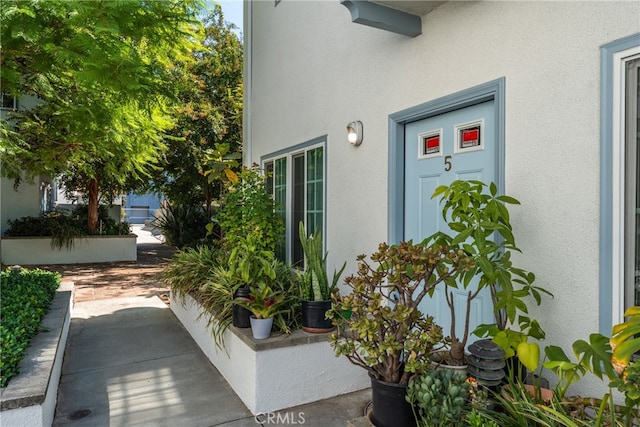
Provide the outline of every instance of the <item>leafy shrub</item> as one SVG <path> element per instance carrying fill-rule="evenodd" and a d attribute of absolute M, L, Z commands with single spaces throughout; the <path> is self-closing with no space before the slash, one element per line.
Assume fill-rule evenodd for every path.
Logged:
<path fill-rule="evenodd" d="M 166 243 L 177 248 L 196 247 L 203 244 L 211 243 L 211 239 L 207 239 L 207 231 L 206 227 L 209 222 L 203 207 L 195 205 L 183 204 L 168 204 L 163 207 L 161 216 L 154 219 L 157 226 L 162 232 L 165 238 Z"/>
<path fill-rule="evenodd" d="M 18 269 L 14 270 L 0 271 L 0 290 L 2 294 L 0 301 L 0 387 L 6 387 L 12 377 L 19 373 L 19 364 L 31 339 L 38 331 L 40 323 L 47 311 L 60 283 L 60 274 L 53 272 L 49 272 L 37 269 L 33 270 Z"/>
<path fill-rule="evenodd" d="M 260 243 L 261 248 L 273 252 L 283 236 L 284 228 L 282 220 L 275 210 L 275 204 L 271 194 L 267 192 L 265 178 L 258 168 L 245 168 L 239 175 L 240 180 L 228 186 L 222 200 L 222 207 L 217 216 L 213 218 L 214 223 L 217 223 L 222 231 L 224 246 L 230 249 L 244 242 L 250 234 Z M 208 225 L 209 231 L 213 230 L 213 223 Z"/>
<path fill-rule="evenodd" d="M 69 250 L 73 245 L 73 238 L 91 234 L 87 228 L 88 214 L 86 206 L 80 205 L 69 214 L 62 210 L 47 212 L 37 217 L 27 216 L 8 221 L 10 227 L 5 231 L 5 236 L 20 237 L 52 237 L 52 247 L 61 249 L 65 247 Z M 126 222 L 117 222 L 108 216 L 107 207 L 101 206 L 99 210 L 99 234 L 108 235 L 125 235 L 130 233 L 130 224 Z"/>

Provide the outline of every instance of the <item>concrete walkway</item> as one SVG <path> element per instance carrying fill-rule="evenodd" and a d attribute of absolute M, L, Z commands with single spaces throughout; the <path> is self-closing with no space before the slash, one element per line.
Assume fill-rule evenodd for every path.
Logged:
<path fill-rule="evenodd" d="M 75 303 L 62 371 L 54 426 L 205 426 L 252 427 L 261 425 L 243 404 L 223 378 L 205 357 L 165 303 L 155 294 L 138 296 L 123 296 L 112 298 L 84 299 Z M 345 426 L 349 420 L 359 417 L 370 395 L 368 390 L 281 411 L 281 422 L 286 415 L 288 422 L 284 423 L 262 416 L 257 419 L 265 426 L 298 424 L 321 427 Z M 134 230 L 140 237 L 139 242 L 160 244 L 159 240 L 141 230 Z M 127 283 L 112 283 L 114 287 L 122 289 Z"/>

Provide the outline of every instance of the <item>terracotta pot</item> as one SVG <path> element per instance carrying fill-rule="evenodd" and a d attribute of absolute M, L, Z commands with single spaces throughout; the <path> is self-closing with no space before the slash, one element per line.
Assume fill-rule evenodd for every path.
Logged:
<path fill-rule="evenodd" d="M 545 404 L 549 404 L 553 398 L 553 390 L 548 389 L 540 387 L 540 396 L 542 400 Z M 502 397 L 509 400 L 513 398 L 513 393 L 510 389 L 510 384 L 503 386 L 501 393 Z M 526 384 L 521 384 L 525 389 L 531 397 L 536 398 L 536 389 L 534 385 Z"/>

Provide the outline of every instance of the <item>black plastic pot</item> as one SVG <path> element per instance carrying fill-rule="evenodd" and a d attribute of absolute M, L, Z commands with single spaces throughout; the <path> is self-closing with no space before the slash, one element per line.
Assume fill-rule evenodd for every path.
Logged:
<path fill-rule="evenodd" d="M 250 317 L 252 313 L 247 309 L 234 303 L 232 311 L 232 325 L 239 328 L 250 328 Z M 251 294 L 249 288 L 245 286 L 242 286 L 235 291 L 233 297 L 236 298 L 249 298 Z"/>
<path fill-rule="evenodd" d="M 411 406 L 405 399 L 407 386 L 395 383 L 389 383 L 370 377 L 371 381 L 372 395 L 372 409 L 371 420 L 376 427 L 416 427 L 416 421 Z"/>
<path fill-rule="evenodd" d="M 333 330 L 333 325 L 331 319 L 326 319 L 326 312 L 331 309 L 332 300 L 326 300 L 324 301 L 302 301 L 302 329 L 307 332 L 318 333 L 324 333 Z"/>

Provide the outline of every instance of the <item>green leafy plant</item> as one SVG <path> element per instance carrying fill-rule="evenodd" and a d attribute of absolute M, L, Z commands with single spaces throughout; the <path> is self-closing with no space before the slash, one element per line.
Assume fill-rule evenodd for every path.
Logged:
<path fill-rule="evenodd" d="M 236 298 L 234 302 L 248 309 L 258 319 L 263 319 L 272 318 L 283 311 L 285 301 L 285 295 L 279 292 L 274 291 L 271 287 L 263 283 L 257 286 L 251 287 L 251 295 L 248 299 L 240 298 Z"/>
<path fill-rule="evenodd" d="M 492 392 L 492 400 L 496 403 L 497 409 L 485 409 L 476 411 L 476 417 L 483 421 L 478 425 L 498 425 L 502 427 L 554 427 L 558 426 L 573 427 L 584 427 L 594 425 L 579 418 L 578 414 L 572 412 L 572 408 L 565 402 L 561 402 L 557 397 L 543 403 L 537 398 L 519 382 L 509 381 L 508 386 L 497 392 Z"/>
<path fill-rule="evenodd" d="M 442 369 L 444 370 L 435 370 L 419 375 L 410 381 L 407 388 L 406 400 L 412 404 L 418 427 L 455 426 L 460 426 L 464 424 L 464 412 L 469 394 L 470 384 L 467 380 L 467 375 L 456 373 L 452 370 Z"/>
<path fill-rule="evenodd" d="M 438 246 L 460 246 L 471 261 L 467 269 L 457 272 L 455 280 L 444 281 L 446 302 L 450 310 L 451 320 L 450 338 L 451 344 L 448 363 L 452 365 L 464 365 L 464 352 L 469 334 L 470 309 L 472 301 L 487 287 L 491 290 L 497 326 L 504 330 L 507 322 L 514 323 L 519 313 L 528 313 L 526 299 L 531 296 L 539 305 L 543 294 L 551 295 L 548 291 L 533 285 L 535 275 L 512 265 L 511 251 L 520 251 L 516 245 L 507 204 L 520 204 L 514 197 L 497 194 L 497 186 L 493 183 L 488 185 L 480 181 L 470 181 L 456 180 L 448 186 L 438 186 L 431 197 L 439 198 L 442 205 L 442 215 L 452 232 L 452 236 L 443 232 L 438 232 L 427 238 L 422 244 L 433 247 Z M 463 333 L 459 336 L 456 330 L 456 315 L 453 289 L 463 290 L 466 294 L 464 323 Z"/>
<path fill-rule="evenodd" d="M 560 347 L 552 345 L 546 347 L 545 351 L 548 361 L 543 364 L 545 368 L 552 370 L 559 378 L 556 391 L 560 397 L 564 397 L 570 385 L 580 380 L 588 371 L 600 379 L 609 378 L 609 388 L 615 387 L 625 395 L 625 407 L 615 405 L 611 391 L 603 396 L 597 415 L 597 419 L 600 424 L 605 419 L 612 425 L 616 424 L 633 425 L 640 419 L 640 369 L 634 355 L 640 351 L 640 339 L 637 335 L 640 331 L 640 307 L 635 306 L 628 309 L 625 313 L 626 320 L 620 324 L 614 326 L 612 330 L 612 337 L 608 338 L 598 333 L 591 334 L 588 342 L 584 340 L 578 340 L 574 342 L 572 347 L 576 361 L 571 360 Z"/>
<path fill-rule="evenodd" d="M 253 236 L 252 243 L 264 250 L 273 252 L 283 236 L 284 229 L 281 218 L 276 214 L 273 198 L 266 190 L 265 178 L 257 167 L 244 169 L 239 173 L 237 182 L 230 181 L 222 198 L 222 207 L 213 220 L 219 225 L 223 235 L 222 239 L 223 247 L 229 251 L 246 240 L 248 236 Z M 213 232 L 214 222 L 207 225 L 208 232 Z"/>
<path fill-rule="evenodd" d="M 519 315 L 517 318 L 518 330 L 507 327 L 501 330 L 496 324 L 485 325 L 480 325 L 473 333 L 481 337 L 491 336 L 493 342 L 497 344 L 505 353 L 504 357 L 507 361 L 507 372 L 511 380 L 515 380 L 518 369 L 517 364 L 513 357 L 516 356 L 518 361 L 531 372 L 535 372 L 538 367 L 540 359 L 540 348 L 538 343 L 533 342 L 529 342 L 529 338 L 534 338 L 540 340 L 545 338 L 545 333 L 540 326 L 538 321 L 527 316 Z"/>
<path fill-rule="evenodd" d="M 275 256 L 273 252 L 262 248 L 258 241 L 257 236 L 250 234 L 243 240 L 239 240 L 234 248 L 230 251 L 227 263 L 231 273 L 239 283 L 249 285 L 250 287 L 263 284 L 268 284 L 274 281 L 276 274 L 274 267 Z"/>
<path fill-rule="evenodd" d="M 429 354 L 443 344 L 442 328 L 435 324 L 432 316 L 423 315 L 418 308 L 421 301 L 433 292 L 440 283 L 453 280 L 457 272 L 473 268 L 473 260 L 459 248 L 447 246 L 428 247 L 422 244 L 416 245 L 410 242 L 403 242 L 398 245 L 390 246 L 382 242 L 377 251 L 371 255 L 371 263 L 367 261 L 365 255 L 358 256 L 358 273 L 345 278 L 346 285 L 351 288 L 351 293 L 342 297 L 336 295 L 328 316 L 334 319 L 338 331 L 332 335 L 331 343 L 338 355 L 345 355 L 350 362 L 367 370 L 370 376 L 376 379 L 392 383 L 407 384 L 412 377 L 430 369 Z M 352 314 L 350 318 L 343 316 L 343 310 L 351 310 Z"/>
<path fill-rule="evenodd" d="M 338 272 L 335 270 L 330 284 L 326 270 L 326 262 L 328 253 L 323 253 L 323 242 L 321 233 L 317 233 L 307 236 L 303 222 L 299 222 L 299 231 L 300 241 L 304 252 L 305 266 L 305 271 L 300 273 L 300 277 L 301 295 L 304 300 L 311 301 L 325 301 L 330 299 L 332 294 L 337 288 L 338 282 L 346 266 L 346 261 Z"/>
<path fill-rule="evenodd" d="M 466 414 L 465 419 L 466 426 L 471 427 L 501 427 L 495 421 L 487 419 L 483 417 L 480 411 L 474 408 Z"/>
<path fill-rule="evenodd" d="M 217 347 L 224 347 L 223 335 L 231 324 L 232 318 L 235 292 L 244 282 L 235 265 L 231 266 L 229 254 L 217 248 L 205 246 L 195 248 L 188 248 L 177 253 L 170 263 L 160 275 L 161 283 L 170 287 L 182 304 L 185 304 L 185 296 L 190 295 L 203 306 L 203 312 L 199 315 L 206 317 Z M 271 272 L 268 276 L 271 289 L 284 296 L 281 309 L 274 318 L 274 326 L 279 332 L 288 333 L 299 328 L 300 320 L 298 287 L 291 269 L 283 263 L 272 259 L 272 264 L 266 267 Z M 232 263 L 237 264 L 237 257 Z"/>
<path fill-rule="evenodd" d="M 58 273 L 40 270 L 9 269 L 0 272 L 0 289 L 2 296 L 0 300 L 0 387 L 6 387 L 12 377 L 19 373 L 19 364 L 23 357 L 30 340 L 38 333 L 41 321 L 48 310 L 60 282 L 60 277 Z"/>
<path fill-rule="evenodd" d="M 188 248 L 175 254 L 171 262 L 160 274 L 160 281 L 163 285 L 168 286 L 184 306 L 186 295 L 190 295 L 203 306 L 204 310 L 199 316 L 206 315 L 216 346 L 221 347 L 223 343 L 222 336 L 232 322 L 233 294 L 240 285 L 230 272 L 226 265 L 224 253 L 218 249 L 207 246 L 200 246 L 196 248 Z"/>
<path fill-rule="evenodd" d="M 612 330 L 612 336 L 610 339 L 610 344 L 613 352 L 612 357 L 612 363 L 616 371 L 620 375 L 624 375 L 625 371 L 630 364 L 633 357 L 640 352 L 640 306 L 632 306 L 625 311 L 624 315 L 626 319 L 623 323 L 615 325 Z"/>
<path fill-rule="evenodd" d="M 211 239 L 207 239 L 207 232 L 206 227 L 208 223 L 204 208 L 201 206 L 190 204 L 181 204 L 167 203 L 162 206 L 161 215 L 154 218 L 155 225 L 161 230 L 167 244 L 179 248 L 194 247 L 205 244 L 212 244 Z"/>

